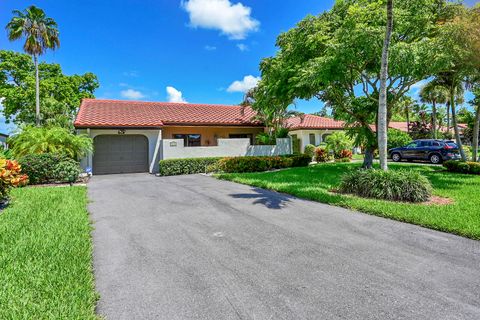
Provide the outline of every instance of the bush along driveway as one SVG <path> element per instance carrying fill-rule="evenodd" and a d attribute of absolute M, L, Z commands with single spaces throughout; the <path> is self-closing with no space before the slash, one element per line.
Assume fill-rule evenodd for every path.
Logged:
<path fill-rule="evenodd" d="M 85 187 L 30 187 L 12 190 L 12 200 L 10 206 L 0 212 L 0 319 L 96 319 L 94 310 L 97 297 L 94 287 L 92 264 L 91 226 L 86 208 L 87 200 Z"/>
<path fill-rule="evenodd" d="M 88 185 L 90 202 L 89 207 L 95 227 L 93 234 L 96 285 L 100 295 L 98 314 L 109 319 L 164 319 L 168 320 L 205 319 L 480 319 L 480 292 L 479 288 L 480 242 L 400 222 L 355 212 L 266 190 L 199 175 L 156 177 L 145 174 L 94 176 Z"/>
<path fill-rule="evenodd" d="M 330 192 L 339 186 L 343 173 L 361 166 L 357 163 L 326 163 L 303 168 L 296 168 L 275 172 L 232 174 L 220 174 L 219 178 L 236 182 L 286 193 L 307 199 L 358 210 L 363 212 L 448 232 L 475 239 L 480 239 L 480 176 L 452 173 L 439 166 L 400 164 L 390 164 L 390 170 L 408 169 L 417 171 L 429 179 L 433 187 L 433 195 L 451 200 L 444 205 L 429 204 L 417 204 L 369 199 Z"/>

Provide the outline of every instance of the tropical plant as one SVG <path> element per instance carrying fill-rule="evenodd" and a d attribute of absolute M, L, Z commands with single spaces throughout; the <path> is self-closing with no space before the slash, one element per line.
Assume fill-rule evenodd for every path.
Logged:
<path fill-rule="evenodd" d="M 23 172 L 28 175 L 30 184 L 42 184 L 58 182 L 67 182 L 72 183 L 76 181 L 80 172 L 79 163 L 65 155 L 46 153 L 39 154 L 29 154 L 18 159 L 20 164 L 21 164 Z"/>
<path fill-rule="evenodd" d="M 65 155 L 73 159 L 77 159 L 84 156 L 89 152 L 93 151 L 92 139 L 85 135 L 75 135 L 66 129 L 58 127 L 40 127 L 26 126 L 21 132 L 10 137 L 8 141 L 14 155 L 18 158 L 30 154 L 54 153 L 55 154 Z"/>
<path fill-rule="evenodd" d="M 328 152 L 325 148 L 317 147 L 315 150 L 315 161 L 320 163 L 321 162 L 326 162 L 330 161 L 330 156 Z"/>
<path fill-rule="evenodd" d="M 56 22 L 51 18 L 47 17 L 43 10 L 32 5 L 23 11 L 15 10 L 13 12 L 14 16 L 7 25 L 8 37 L 10 41 L 18 40 L 23 37 L 25 38 L 24 51 L 32 56 L 35 64 L 36 94 L 36 125 L 40 126 L 40 95 L 38 57 L 46 52 L 47 49 L 55 50 L 60 44 L 58 27 Z"/>
<path fill-rule="evenodd" d="M 334 157 L 339 158 L 340 153 L 344 150 L 349 150 L 353 148 L 353 143 L 352 139 L 344 132 L 342 131 L 338 131 L 333 133 L 326 138 L 326 145 L 327 151 L 331 152 L 336 156 Z"/>
<path fill-rule="evenodd" d="M 445 88 L 441 86 L 435 81 L 429 81 L 426 85 L 422 87 L 419 94 L 421 102 L 426 103 L 432 103 L 432 138 L 437 140 L 437 104 L 442 104 L 446 103 L 448 93 Z"/>
<path fill-rule="evenodd" d="M 10 189 L 14 187 L 26 185 L 28 181 L 28 176 L 22 173 L 21 167 L 16 160 L 12 160 L 4 159 L 0 159 L 0 200 L 3 201 L 8 197 Z"/>
<path fill-rule="evenodd" d="M 40 76 L 40 116 L 44 125 L 65 127 L 73 130 L 73 120 L 83 98 L 94 98 L 94 92 L 99 86 L 97 78 L 93 73 L 65 75 L 59 65 L 42 62 L 38 65 Z M 0 97 L 3 97 L 2 104 L 2 110 L 7 122 L 12 121 L 19 126 L 36 124 L 35 99 L 35 67 L 29 55 L 12 51 L 0 50 Z"/>
<path fill-rule="evenodd" d="M 339 188 L 340 192 L 352 194 L 363 197 L 381 199 L 395 201 L 420 202 L 427 201 L 431 195 L 432 191 L 432 187 L 428 179 L 416 171 L 412 170 L 397 170 L 391 171 L 375 170 L 353 170 L 343 175 L 341 184 Z"/>

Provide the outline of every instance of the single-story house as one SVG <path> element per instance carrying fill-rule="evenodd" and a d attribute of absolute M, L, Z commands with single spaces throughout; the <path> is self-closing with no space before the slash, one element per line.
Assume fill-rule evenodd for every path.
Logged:
<path fill-rule="evenodd" d="M 292 150 L 290 139 L 278 139 L 275 146 L 257 146 L 253 144 L 254 137 L 265 130 L 262 123 L 253 119 L 255 112 L 249 107 L 226 105 L 171 103 L 111 100 L 84 99 L 74 122 L 77 132 L 85 134 L 93 139 L 94 152 L 81 160 L 82 168 L 95 174 L 146 172 L 154 173 L 158 171 L 158 162 L 163 159 L 225 156 L 270 155 L 290 154 Z"/>
<path fill-rule="evenodd" d="M 340 131 L 344 130 L 344 122 L 331 119 L 331 118 L 324 117 L 308 114 L 305 115 L 293 117 L 286 120 L 286 126 L 289 130 L 289 133 L 292 139 L 298 139 L 299 143 L 300 151 L 304 151 L 306 145 L 311 144 L 317 146 L 326 140 L 326 137 L 336 131 Z"/>

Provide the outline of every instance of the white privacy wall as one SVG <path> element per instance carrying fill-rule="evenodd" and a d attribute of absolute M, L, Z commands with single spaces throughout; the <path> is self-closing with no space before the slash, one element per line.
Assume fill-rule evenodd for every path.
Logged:
<path fill-rule="evenodd" d="M 218 139 L 217 146 L 201 147 L 185 147 L 183 139 L 166 139 L 162 140 L 162 159 L 200 158 L 201 157 L 224 157 L 247 156 L 270 156 L 291 154 L 291 138 L 285 138 L 283 139 L 277 139 L 277 145 L 263 146 L 250 145 L 250 139 Z"/>

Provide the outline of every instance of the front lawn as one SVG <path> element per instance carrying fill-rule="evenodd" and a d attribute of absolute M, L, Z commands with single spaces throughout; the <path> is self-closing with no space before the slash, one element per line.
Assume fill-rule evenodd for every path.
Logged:
<path fill-rule="evenodd" d="M 342 174 L 347 170 L 353 170 L 361 165 L 357 163 L 325 163 L 302 168 L 296 168 L 273 172 L 234 174 L 224 174 L 218 175 L 219 178 L 245 184 L 278 191 L 294 195 L 298 197 L 344 207 L 380 216 L 411 223 L 480 240 L 480 176 L 449 173 L 439 166 L 403 164 L 390 164 L 391 171 L 406 168 L 419 171 L 430 180 L 434 188 L 433 195 L 453 199 L 453 204 L 443 205 L 433 205 L 401 203 L 336 194 L 329 191 L 339 185 Z"/>
<path fill-rule="evenodd" d="M 94 279 L 92 271 L 92 257 L 91 226 L 86 208 L 87 200 L 85 187 L 46 187 L 42 188 L 21 188 L 12 191 L 12 203 L 8 208 L 0 212 L 0 319 L 95 319 L 95 305 L 97 297 L 94 287 Z"/>

